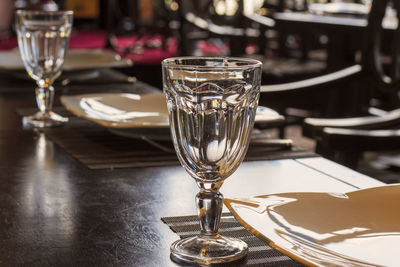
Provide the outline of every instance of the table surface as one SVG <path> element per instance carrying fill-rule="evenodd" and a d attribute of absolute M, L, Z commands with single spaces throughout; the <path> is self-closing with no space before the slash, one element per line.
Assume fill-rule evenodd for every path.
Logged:
<path fill-rule="evenodd" d="M 337 32 L 344 29 L 347 30 L 362 30 L 366 27 L 368 22 L 366 18 L 356 17 L 349 17 L 333 15 L 320 15 L 314 14 L 307 12 L 279 12 L 274 14 L 274 20 L 276 20 L 278 24 L 287 22 L 288 23 L 294 22 L 297 23 L 301 23 L 319 25 L 325 29 L 331 29 Z M 385 17 L 382 24 L 383 28 L 387 30 L 395 30 L 397 27 L 397 22 L 396 18 Z"/>
<path fill-rule="evenodd" d="M 198 190 L 194 182 L 180 166 L 151 168 L 135 168 L 96 170 L 90 170 L 48 139 L 43 133 L 22 129 L 20 116 L 15 113 L 16 108 L 34 107 L 34 97 L 33 93 L 0 94 L 0 266 L 88 266 L 176 266 L 169 258 L 169 246 L 178 237 L 159 218 L 168 216 L 192 215 L 196 213 L 194 201 L 194 196 Z M 243 197 L 280 192 L 313 191 L 345 192 L 363 188 L 382 185 L 381 182 L 363 175 L 319 157 L 293 160 L 282 160 L 246 162 L 226 181 L 221 190 L 225 197 Z"/>

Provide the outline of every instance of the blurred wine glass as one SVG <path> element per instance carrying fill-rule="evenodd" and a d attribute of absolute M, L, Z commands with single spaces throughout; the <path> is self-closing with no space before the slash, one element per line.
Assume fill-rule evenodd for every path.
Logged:
<path fill-rule="evenodd" d="M 72 26 L 73 15 L 73 11 L 65 11 L 55 12 L 39 11 L 17 10 L 16 26 L 18 37 L 18 44 L 21 56 L 26 70 L 30 77 L 34 79 L 38 86 L 36 89 L 36 100 L 38 105 L 39 111 L 33 115 L 24 117 L 22 122 L 35 127 L 47 127 L 61 125 L 69 120 L 57 114 L 52 111 L 54 92 L 53 82 L 61 73 L 65 55 L 67 48 Z"/>

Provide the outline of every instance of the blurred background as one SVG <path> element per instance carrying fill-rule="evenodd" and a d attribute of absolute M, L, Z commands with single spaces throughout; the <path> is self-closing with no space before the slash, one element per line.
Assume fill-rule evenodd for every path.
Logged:
<path fill-rule="evenodd" d="M 355 51 L 361 46 L 348 40 L 347 47 L 340 57 L 328 57 L 326 50 L 331 42 L 329 33 L 319 29 L 304 30 L 295 28 L 277 27 L 273 14 L 285 12 L 292 12 L 335 13 L 341 16 L 365 17 L 368 12 L 369 1 L 351 1 L 354 5 L 350 11 L 339 5 L 332 6 L 330 11 L 317 5 L 322 4 L 338 4 L 344 1 L 281 0 L 102 0 L 2 0 L 0 10 L 0 49 L 11 49 L 16 46 L 15 33 L 12 25 L 14 12 L 18 9 L 57 10 L 74 10 L 74 34 L 70 44 L 74 48 L 82 47 L 89 48 L 107 48 L 112 49 L 135 62 L 134 70 L 139 79 L 161 87 L 161 79 L 155 79 L 154 71 L 160 71 L 159 64 L 163 58 L 180 55 L 213 56 L 239 56 L 248 55 L 264 61 L 265 76 L 263 81 L 269 84 L 290 81 L 319 74 L 354 62 Z"/>
<path fill-rule="evenodd" d="M 388 154 L 374 153 L 363 147 L 356 151 L 347 151 L 343 157 L 343 147 L 339 152 L 322 141 L 309 126 L 304 126 L 305 119 L 312 117 L 335 118 L 347 118 L 357 116 L 382 116 L 400 106 L 396 85 L 389 90 L 381 90 L 377 84 L 371 81 L 371 73 L 363 60 L 366 54 L 373 54 L 372 48 L 368 46 L 371 36 L 368 32 L 367 22 L 372 0 L 339 1 L 319 0 L 85 0 L 1 0 L 0 5 L 0 51 L 14 50 L 17 46 L 15 30 L 13 26 L 14 14 L 17 9 L 56 10 L 74 10 L 74 23 L 69 45 L 71 49 L 103 49 L 112 51 L 133 62 L 132 66 L 118 70 L 161 90 L 162 86 L 160 64 L 163 59 L 176 56 L 235 56 L 256 58 L 263 62 L 262 83 L 265 87 L 259 103 L 274 109 L 286 117 L 284 122 L 271 128 L 271 136 L 292 138 L 297 146 L 316 151 L 329 158 L 375 177 L 379 176 L 387 182 L 397 181 L 398 160 L 396 151 Z M 391 55 L 395 38 L 391 29 L 397 27 L 396 1 L 389 1 L 382 24 L 385 31 L 375 37 L 380 40 L 378 51 L 382 71 L 391 70 L 387 65 L 396 61 Z M 322 84 L 321 90 L 291 90 L 296 87 L 316 87 L 315 82 Z M 362 75 L 345 75 L 359 73 L 354 66 L 358 64 L 362 65 Z M 342 146 L 349 147 L 354 141 L 341 141 Z M 318 80 L 302 82 L 314 78 Z M 328 75 L 337 72 L 334 77 Z M 379 150 L 386 150 L 383 145 Z"/>

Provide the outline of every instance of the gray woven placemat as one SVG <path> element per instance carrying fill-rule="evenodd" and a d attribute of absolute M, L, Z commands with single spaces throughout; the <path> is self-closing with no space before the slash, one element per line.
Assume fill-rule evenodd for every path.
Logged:
<path fill-rule="evenodd" d="M 42 131 L 53 141 L 71 155 L 90 169 L 107 169 L 120 168 L 143 167 L 169 166 L 180 165 L 170 141 L 163 142 L 157 141 L 161 145 L 170 149 L 172 153 L 163 151 L 145 141 L 139 139 L 129 138 L 111 133 L 108 129 L 81 118 L 74 117 L 62 107 L 58 107 L 53 110 L 63 116 L 69 116 L 70 120 L 65 126 L 61 127 L 43 129 Z M 304 150 L 294 147 L 291 149 L 284 149 L 259 145 L 250 145 L 244 161 L 267 160 L 290 159 L 318 156 L 313 152 Z M 36 109 L 20 109 L 16 112 L 23 116 L 34 113 Z"/>
<path fill-rule="evenodd" d="M 247 257 L 241 261 L 224 265 L 235 266 L 276 266 L 274 267 L 283 266 L 287 267 L 298 266 L 305 266 L 300 263 L 293 260 L 287 256 L 277 251 L 270 247 L 263 241 L 259 239 L 249 232 L 229 213 L 223 213 L 221 219 L 219 230 L 222 235 L 239 238 L 247 243 L 249 247 L 249 251 Z M 178 234 L 180 238 L 183 238 L 197 235 L 200 231 L 198 216 L 179 216 L 177 217 L 164 217 L 160 219 L 169 226 L 172 231 Z"/>
<path fill-rule="evenodd" d="M 118 71 L 111 69 L 101 69 L 97 70 L 83 71 L 72 73 L 65 73 L 55 81 L 54 87 L 56 91 L 56 97 L 62 94 L 69 94 L 97 92 L 133 92 L 137 93 L 152 92 L 159 92 L 158 89 L 139 81 L 135 81 L 135 77 L 130 77 Z M 12 72 L 0 70 L 0 81 L 1 79 L 0 93 L 30 93 L 34 95 L 36 84 L 34 80 L 28 77 L 25 71 L 16 71 Z"/>
<path fill-rule="evenodd" d="M 175 153 L 171 153 L 165 152 L 141 140 L 137 139 L 128 138 L 110 133 L 107 129 L 94 125 L 88 126 L 84 121 L 82 124 L 76 123 L 76 127 L 70 127 L 46 129 L 45 133 L 49 138 L 82 163 L 91 169 L 123 168 L 134 167 L 144 167 L 167 166 L 180 165 Z M 245 159 L 246 161 L 263 160 L 272 160 L 315 156 L 314 153 L 295 148 L 287 150 L 281 150 L 269 147 L 255 147 L 251 146 L 249 149 Z M 170 149 L 173 150 L 171 142 L 157 142 Z"/>

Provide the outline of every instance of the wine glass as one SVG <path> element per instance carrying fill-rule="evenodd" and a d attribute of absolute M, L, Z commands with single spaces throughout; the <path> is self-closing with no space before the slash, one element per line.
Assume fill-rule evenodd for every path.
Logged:
<path fill-rule="evenodd" d="M 54 92 L 54 88 L 52 85 L 55 79 L 60 76 L 72 26 L 73 15 L 73 11 L 58 11 L 54 12 L 38 11 L 18 10 L 16 14 L 16 27 L 18 38 L 18 44 L 20 53 L 26 70 L 30 77 L 34 79 L 38 86 L 36 89 L 36 99 L 39 110 L 37 113 L 23 118 L 23 122 L 34 127 L 47 127 L 61 125 L 69 120 L 57 114 L 52 111 Z"/>
<path fill-rule="evenodd" d="M 254 122 L 259 96 L 261 73 L 261 63 L 255 60 L 240 58 L 221 58 L 181 57 L 167 59 L 162 62 L 163 78 L 163 87 L 167 102 L 172 138 L 180 163 L 195 180 L 200 190 L 196 197 L 201 230 L 200 235 L 176 241 L 171 246 L 171 255 L 173 259 L 191 263 L 204 264 L 228 262 L 240 259 L 247 254 L 247 244 L 239 239 L 221 236 L 218 232 L 223 203 L 223 197 L 219 190 L 225 179 L 231 175 L 238 167 L 246 154 Z"/>

